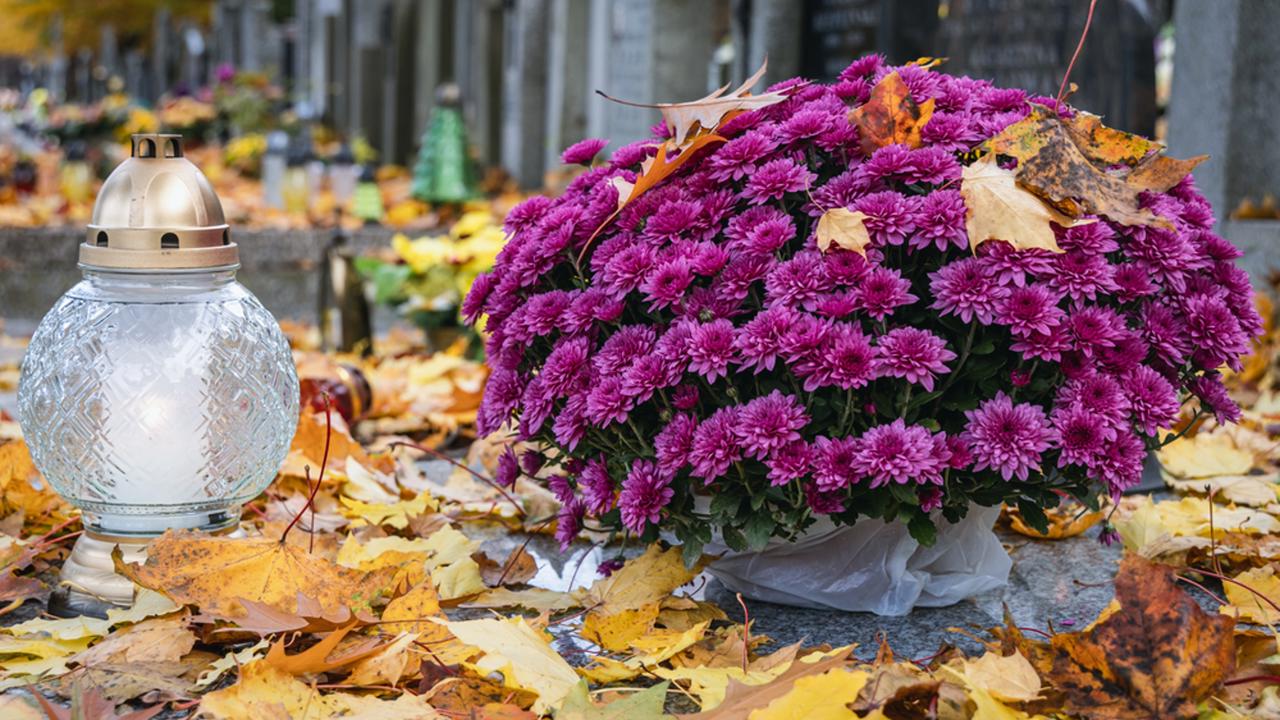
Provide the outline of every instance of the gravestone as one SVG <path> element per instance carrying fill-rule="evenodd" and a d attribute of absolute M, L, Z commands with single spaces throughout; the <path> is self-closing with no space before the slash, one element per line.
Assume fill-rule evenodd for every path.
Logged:
<path fill-rule="evenodd" d="M 871 53 L 881 53 L 894 63 L 904 63 L 926 55 L 937 55 L 935 36 L 938 25 L 938 0 L 806 0 L 801 35 L 801 74 L 825 82 L 833 81 L 845 67 L 856 58 Z"/>
<path fill-rule="evenodd" d="M 1256 286 L 1267 287 L 1269 275 L 1280 269 L 1280 219 L 1230 219 L 1230 214 L 1246 197 L 1257 203 L 1267 196 L 1280 197 L 1280 138 L 1274 130 L 1280 110 L 1280 46 L 1274 40 L 1275 27 L 1280 26 L 1280 3 L 1255 0 L 1216 0 L 1212 2 L 1178 2 L 1174 18 L 1176 46 L 1168 120 L 1170 153 L 1182 157 L 1205 153 L 1211 157 L 1194 171 L 1198 188 L 1213 204 L 1220 224 L 1218 232 L 1234 242 L 1245 254 L 1239 263 L 1248 270 Z"/>
<path fill-rule="evenodd" d="M 1037 94 L 1055 96 L 1084 27 L 1090 3 L 1079 0 L 952 0 L 946 21 L 942 24 L 938 55 L 948 56 L 943 71 L 988 79 L 1001 86 L 1022 88 Z M 1155 35 L 1162 22 L 1162 3 L 1157 0 L 1100 0 L 1085 44 L 1070 78 L 1080 89 L 1071 99 L 1072 104 L 1104 117 L 1108 125 L 1144 135 L 1153 135 L 1157 113 L 1155 102 Z"/>

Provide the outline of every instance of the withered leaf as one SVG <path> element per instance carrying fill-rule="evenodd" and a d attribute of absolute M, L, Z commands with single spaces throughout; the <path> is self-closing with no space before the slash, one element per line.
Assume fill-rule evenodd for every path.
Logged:
<path fill-rule="evenodd" d="M 305 550 L 270 538 L 240 538 L 213 536 L 198 532 L 170 530 L 150 544 L 145 565 L 135 565 L 116 560 L 117 570 L 141 586 L 159 591 L 178 603 L 196 605 L 207 613 L 228 618 L 242 617 L 246 612 L 242 599 L 263 603 L 286 612 L 297 612 L 296 598 L 300 593 L 326 607 L 365 608 L 387 590 L 395 570 L 391 568 L 365 572 L 339 566 Z"/>
<path fill-rule="evenodd" d="M 1232 672 L 1235 664 L 1234 619 L 1207 614 L 1192 598 L 1175 584 L 1173 568 L 1130 555 L 1123 560 L 1115 583 L 1120 609 L 1085 632 L 1057 634 L 1052 638 L 1052 666 L 1047 679 L 1065 695 L 1066 709 L 1092 718 L 1117 720 L 1196 717 L 1198 703 L 1209 697 Z"/>
<path fill-rule="evenodd" d="M 865 225 L 866 215 L 860 211 L 851 211 L 846 208 L 834 208 L 824 212 L 819 219 L 816 230 L 817 243 L 820 250 L 826 252 L 832 245 L 852 251 L 866 257 L 866 249 L 871 243 L 869 232 Z"/>
<path fill-rule="evenodd" d="M 960 191 L 966 203 L 966 228 L 972 250 L 988 240 L 1001 240 L 1007 242 L 1016 249 L 1042 249 L 1057 253 L 1063 252 L 1057 243 L 1051 222 L 1066 227 L 1093 222 L 1092 220 L 1076 220 L 1060 212 L 1017 184 L 1013 172 L 997 165 L 994 156 L 989 154 L 966 166 L 963 171 Z"/>
<path fill-rule="evenodd" d="M 1024 119 L 1009 126 L 982 145 L 986 150 L 1018 159 L 1017 182 L 1073 218 L 1095 213 L 1126 225 L 1169 225 L 1169 221 L 1140 206 L 1139 196 L 1143 191 L 1166 192 L 1208 156 L 1180 160 L 1155 152 L 1159 146 L 1142 138 L 1105 127 L 1095 116 L 1080 114 L 1070 120 L 1064 120 L 1053 110 L 1041 105 L 1032 105 L 1031 113 Z"/>
<path fill-rule="evenodd" d="M 918 105 L 910 94 L 909 89 L 898 73 L 893 72 L 883 78 L 872 88 L 869 100 L 862 105 L 851 110 L 848 115 L 849 121 L 857 126 L 864 153 L 870 154 L 879 148 L 894 144 L 902 144 L 912 148 L 922 147 L 921 131 L 931 118 L 934 111 L 935 100 L 931 98 Z"/>
<path fill-rule="evenodd" d="M 735 90 L 725 95 L 728 84 L 698 100 L 674 103 L 661 103 L 649 104 L 620 100 L 597 90 L 601 96 L 618 103 L 639 107 L 657 108 L 662 114 L 676 147 L 682 147 L 702 133 L 714 132 L 723 122 L 740 112 L 759 109 L 781 102 L 788 96 L 781 91 L 752 96 L 749 91 L 764 77 L 767 68 L 767 61 Z"/>

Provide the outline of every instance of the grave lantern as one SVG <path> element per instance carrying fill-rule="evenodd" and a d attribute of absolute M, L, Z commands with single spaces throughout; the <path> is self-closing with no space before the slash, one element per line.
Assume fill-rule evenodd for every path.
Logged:
<path fill-rule="evenodd" d="M 132 602 L 134 585 L 114 572 L 111 554 L 117 544 L 126 560 L 141 559 L 147 542 L 172 527 L 227 532 L 237 527 L 242 504 L 259 494 L 273 478 L 288 449 L 298 419 L 299 385 L 288 344 L 273 316 L 235 279 L 239 248 L 231 241 L 219 200 L 205 176 L 183 154 L 180 135 L 133 135 L 132 156 L 116 168 L 101 188 L 78 260 L 84 278 L 59 300 L 37 328 L 23 362 L 18 397 L 19 418 L 36 465 L 53 489 L 82 511 L 84 531 L 63 568 L 62 581 L 71 591 L 121 605 Z"/>

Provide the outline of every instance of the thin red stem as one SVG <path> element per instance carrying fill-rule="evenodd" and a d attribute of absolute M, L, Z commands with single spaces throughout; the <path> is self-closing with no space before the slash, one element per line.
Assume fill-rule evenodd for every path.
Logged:
<path fill-rule="evenodd" d="M 749 612 L 741 593 L 736 593 L 736 598 L 744 614 L 743 630 L 744 638 L 743 644 L 744 644 L 742 663 L 742 671 L 746 674 L 748 667 L 748 663 L 750 651 L 750 632 L 749 628 L 750 618 Z"/>
<path fill-rule="evenodd" d="M 1280 604 L 1248 585 L 1237 580 L 1209 570 L 1197 569 L 1195 571 L 1218 579 L 1223 582 L 1229 582 L 1242 588 L 1264 601 L 1278 612 L 1280 612 Z"/>
<path fill-rule="evenodd" d="M 1064 75 L 1060 87 L 1057 97 L 1057 102 L 1061 104 L 1064 98 L 1066 89 L 1071 73 L 1084 45 L 1088 33 L 1090 28 L 1097 2 L 1097 0 L 1091 0 L 1085 24 L 1079 41 Z"/>
<path fill-rule="evenodd" d="M 521 517 L 525 517 L 526 513 L 515 499 L 493 480 L 437 450 L 420 444 L 408 441 L 394 441 L 388 447 L 404 446 L 429 454 L 438 459 L 443 460 L 454 466 L 464 470 L 474 477 L 491 486 L 505 498 L 516 510 Z"/>
<path fill-rule="evenodd" d="M 1180 580 L 1199 589 L 1204 592 L 1222 605 L 1228 604 L 1225 600 L 1200 583 L 1180 575 L 1174 575 Z"/>
<path fill-rule="evenodd" d="M 299 521 L 308 508 L 312 508 L 311 533 L 308 552 L 313 552 L 314 534 L 314 500 L 322 483 L 327 466 L 331 442 L 332 430 L 331 408 L 332 404 L 330 396 L 326 392 L 323 396 L 325 400 L 326 430 L 326 436 L 320 471 L 314 486 L 311 486 L 310 471 L 309 465 L 304 467 L 304 474 L 311 491 L 306 502 L 282 533 L 280 540 L 281 544 L 285 543 L 288 534 Z"/>

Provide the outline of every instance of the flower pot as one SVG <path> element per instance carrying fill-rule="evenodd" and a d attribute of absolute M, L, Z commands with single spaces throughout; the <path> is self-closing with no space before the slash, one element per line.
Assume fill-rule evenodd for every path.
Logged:
<path fill-rule="evenodd" d="M 773 540 L 759 552 L 733 552 L 716 537 L 704 551 L 722 556 L 706 569 L 730 590 L 758 600 L 794 606 L 874 613 L 889 616 L 905 615 L 916 607 L 944 607 L 1006 584 L 1012 562 L 993 530 L 1000 508 L 973 505 L 965 517 L 953 525 L 939 517 L 937 540 L 933 547 L 924 547 L 911 538 L 905 523 L 863 519 L 851 526 L 838 527 L 823 517 L 796 541 Z"/>

